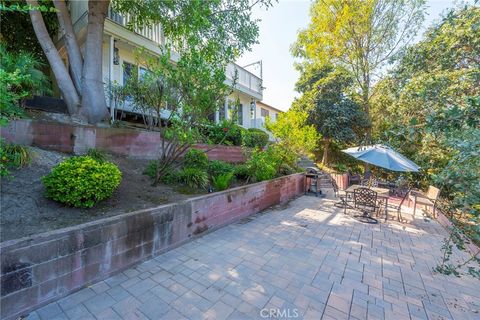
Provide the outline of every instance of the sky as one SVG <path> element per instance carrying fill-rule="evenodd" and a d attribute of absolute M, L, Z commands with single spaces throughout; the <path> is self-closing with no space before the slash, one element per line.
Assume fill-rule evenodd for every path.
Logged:
<path fill-rule="evenodd" d="M 290 45 L 295 42 L 298 30 L 306 28 L 309 22 L 309 14 L 310 0 L 280 0 L 268 9 L 257 7 L 253 11 L 254 18 L 261 19 L 259 26 L 259 43 L 253 46 L 252 50 L 244 54 L 237 62 L 241 67 L 261 60 L 263 69 L 263 84 L 265 88 L 263 94 L 263 102 L 282 110 L 287 110 L 297 93 L 293 88 L 299 76 L 293 65 L 294 59 L 290 53 Z M 439 20 L 444 10 L 455 6 L 456 2 L 447 0 L 427 0 L 426 16 L 421 33 L 435 21 Z M 258 64 L 247 68 L 255 73 L 260 74 Z"/>

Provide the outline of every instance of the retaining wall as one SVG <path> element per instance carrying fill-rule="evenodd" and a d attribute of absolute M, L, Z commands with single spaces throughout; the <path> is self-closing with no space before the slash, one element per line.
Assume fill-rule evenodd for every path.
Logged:
<path fill-rule="evenodd" d="M 125 214 L 16 240 L 7 241 L 0 244 L 1 256 L 1 319 L 14 319 L 30 311 L 127 268 L 145 259 L 161 253 L 180 245 L 195 237 L 216 229 L 263 210 L 273 205 L 285 202 L 303 193 L 304 189 L 304 174 L 296 174 L 236 188 L 150 209 Z"/>
<path fill-rule="evenodd" d="M 67 153 L 84 154 L 89 148 L 95 148 L 116 154 L 135 158 L 154 159 L 158 157 L 161 151 L 161 140 L 159 134 L 155 132 L 123 128 L 104 128 L 91 126 L 67 124 L 49 121 L 37 120 L 17 120 L 10 122 L 8 126 L 1 129 L 1 134 L 4 139 L 10 142 L 25 145 L 37 146 L 43 148 Z M 193 147 L 197 149 L 208 150 L 207 155 L 210 160 L 220 160 L 234 163 L 245 162 L 242 147 L 218 145 L 214 147 L 210 145 L 198 144 Z"/>

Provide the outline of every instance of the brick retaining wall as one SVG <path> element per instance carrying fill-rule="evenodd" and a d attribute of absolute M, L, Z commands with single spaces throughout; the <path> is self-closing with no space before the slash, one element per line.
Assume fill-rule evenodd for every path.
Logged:
<path fill-rule="evenodd" d="M 160 144 L 161 140 L 159 134 L 155 132 L 123 128 L 103 128 L 91 126 L 65 124 L 56 122 L 35 120 L 18 120 L 11 121 L 7 127 L 1 129 L 1 135 L 5 140 L 18 144 L 36 146 L 47 149 L 69 153 L 82 154 L 91 148 L 95 148 L 116 154 L 131 157 L 149 159 L 157 158 L 160 152 Z M 244 158 L 242 148 L 237 146 L 227 146 L 219 145 L 206 153 L 210 160 L 221 160 L 233 163 L 244 162 Z M 212 149 L 212 145 L 197 144 L 194 148 L 203 150 Z"/>
<path fill-rule="evenodd" d="M 190 199 L 180 202 L 125 214 L 16 240 L 7 241 L 0 244 L 1 256 L 1 319 L 14 319 L 30 311 L 129 267 L 143 260 L 178 246 L 201 234 L 211 231 L 263 210 L 273 205 L 285 202 L 303 193 L 304 185 L 304 174 L 296 174 Z"/>

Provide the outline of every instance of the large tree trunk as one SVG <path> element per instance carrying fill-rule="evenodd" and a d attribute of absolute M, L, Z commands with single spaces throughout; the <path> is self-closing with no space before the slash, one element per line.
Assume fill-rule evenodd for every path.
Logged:
<path fill-rule="evenodd" d="M 108 117 L 108 113 L 105 98 L 104 86 L 102 76 L 102 48 L 104 24 L 110 2 L 109 0 L 101 1 L 90 0 L 88 6 L 88 17 L 87 36 L 85 46 L 85 55 L 82 79 L 82 110 L 87 116 L 89 123 L 96 123 Z"/>
<path fill-rule="evenodd" d="M 82 86 L 81 82 L 83 63 L 83 59 L 73 27 L 70 14 L 66 5 L 65 0 L 54 0 L 53 2 L 57 11 L 57 15 L 59 22 L 60 26 L 63 31 L 65 42 L 68 54 L 70 67 L 73 81 L 77 92 L 81 95 Z"/>
<path fill-rule="evenodd" d="M 41 12 L 37 10 L 30 10 L 30 16 L 35 33 L 42 48 L 48 60 L 56 79 L 63 98 L 67 106 L 70 115 L 75 115 L 79 113 L 80 99 L 74 84 L 67 69 L 58 52 L 46 28 Z M 27 0 L 27 3 L 34 7 L 38 7 L 38 4 L 36 0 Z"/>
<path fill-rule="evenodd" d="M 330 140 L 329 138 L 325 138 L 323 141 L 323 149 L 322 164 L 326 165 L 328 164 L 329 148 L 330 144 Z"/>

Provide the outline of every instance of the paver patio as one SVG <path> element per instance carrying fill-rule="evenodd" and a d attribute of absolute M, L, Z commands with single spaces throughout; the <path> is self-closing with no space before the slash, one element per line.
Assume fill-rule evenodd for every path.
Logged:
<path fill-rule="evenodd" d="M 283 207 L 272 209 L 206 235 L 182 246 L 46 306 L 30 314 L 29 319 L 240 319 L 395 319 L 480 319 L 480 282 L 469 277 L 458 278 L 435 274 L 431 271 L 441 256 L 440 248 L 446 232 L 436 221 L 427 221 L 420 217 L 407 223 L 389 222 L 376 225 L 363 224 L 344 214 L 342 209 L 335 208 L 332 200 L 303 196 Z"/>

